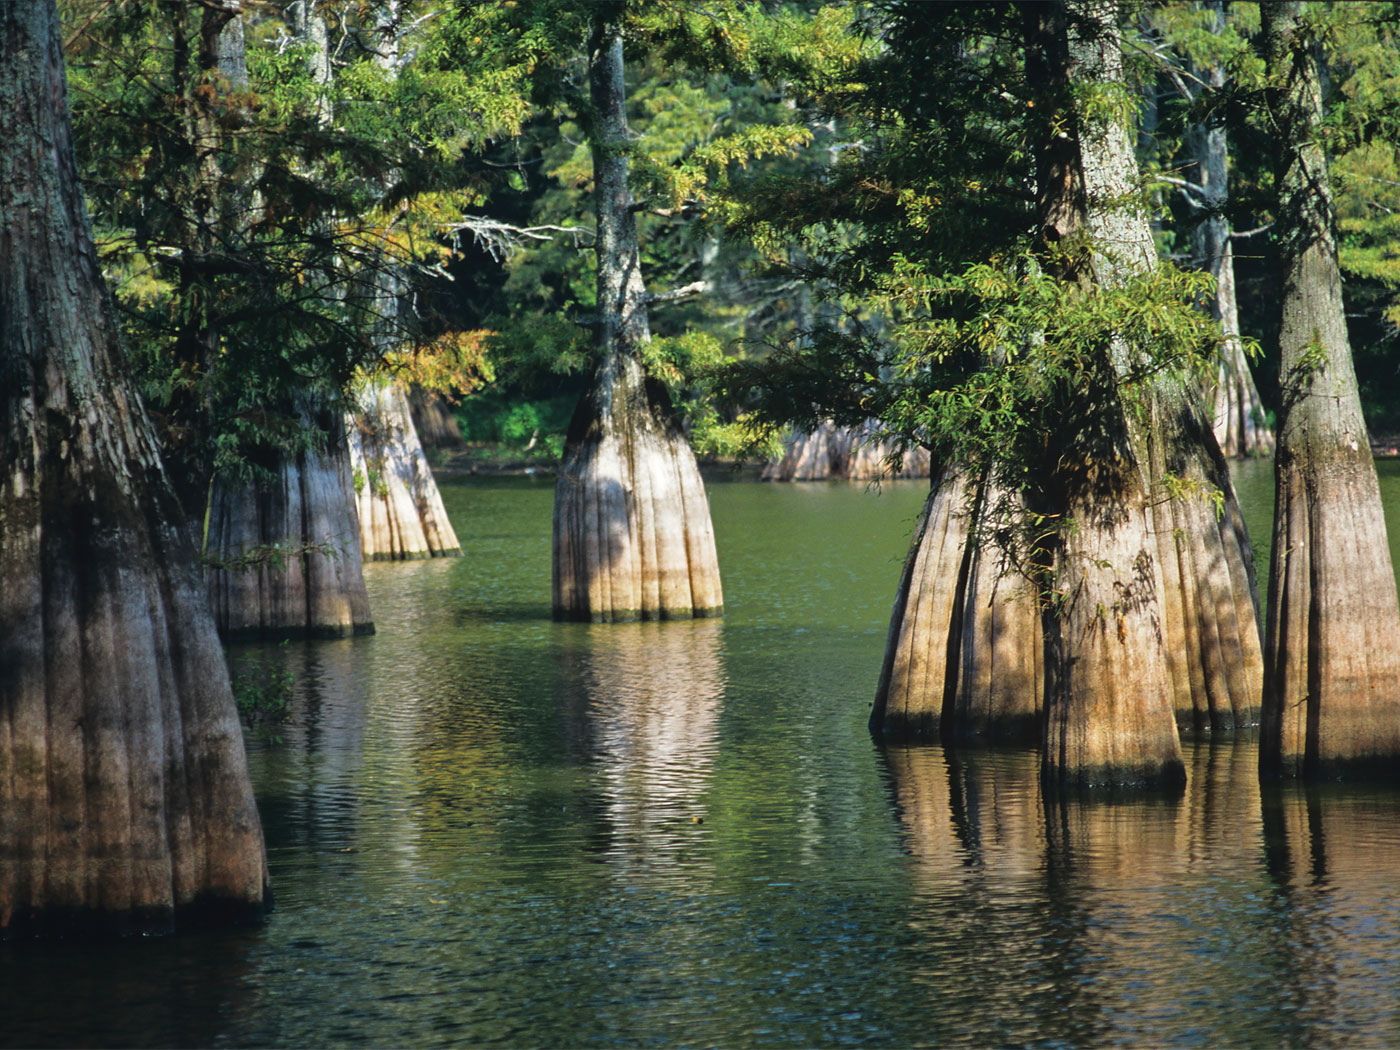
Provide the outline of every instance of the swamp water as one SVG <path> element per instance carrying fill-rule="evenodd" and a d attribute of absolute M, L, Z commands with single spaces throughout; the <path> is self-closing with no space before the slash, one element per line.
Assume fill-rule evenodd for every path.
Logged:
<path fill-rule="evenodd" d="M 590 626 L 549 622 L 550 481 L 525 478 L 444 484 L 444 497 L 466 554 L 462 559 L 367 567 L 378 635 L 364 639 L 236 649 L 240 668 L 266 664 L 295 674 L 293 722 L 249 746 L 278 905 L 262 928 L 121 944 L 0 945 L 0 1045 L 484 1045 L 529 1046 L 1125 1045 L 1356 1046 L 1400 1043 L 1400 793 L 1333 786 L 1260 791 L 1252 740 L 1186 743 L 1190 787 L 1181 800 L 1043 804 L 1033 752 L 944 753 L 939 747 L 880 749 L 864 728 L 900 567 L 925 483 L 886 484 L 878 496 L 857 486 L 713 481 L 711 497 L 729 613 L 722 621 Z M 1259 545 L 1268 546 L 1269 465 L 1246 464 L 1238 479 Z M 1400 508 L 1400 469 L 1381 463 L 1389 507 Z"/>

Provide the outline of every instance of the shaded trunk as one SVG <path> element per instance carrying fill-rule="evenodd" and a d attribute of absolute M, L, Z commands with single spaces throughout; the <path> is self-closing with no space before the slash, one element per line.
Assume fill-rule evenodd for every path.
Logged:
<path fill-rule="evenodd" d="M 1032 743 L 1039 739 L 1044 675 L 1041 618 L 1033 584 L 1014 566 L 995 535 L 992 510 L 1009 498 L 985 478 L 970 481 L 962 471 L 948 470 L 934 486 L 918 524 L 896 598 L 882 672 L 871 717 L 871 730 L 893 739 L 942 738 L 947 742 Z"/>
<path fill-rule="evenodd" d="M 899 470 L 895 473 L 888 464 L 889 446 L 873 439 L 874 426 L 870 424 L 862 427 L 840 427 L 827 419 L 810 431 L 793 431 L 786 440 L 783 456 L 767 464 L 762 473 L 762 480 L 793 481 L 829 480 L 835 479 L 868 481 L 886 478 L 929 478 L 931 461 L 928 451 L 919 446 L 906 452 Z"/>
<path fill-rule="evenodd" d="M 1275 125 L 1276 222 L 1281 232 L 1282 289 L 1280 334 L 1282 399 L 1276 461 L 1276 499 L 1265 652 L 1266 660 L 1261 766 L 1267 772 L 1310 777 L 1370 773 L 1394 775 L 1400 765 L 1400 615 L 1380 496 L 1359 400 L 1346 327 L 1336 250 L 1335 219 L 1325 157 L 1318 143 L 1322 107 L 1317 64 L 1299 3 L 1262 4 L 1269 71 L 1269 105 Z"/>
<path fill-rule="evenodd" d="M 74 166 L 57 16 L 53 3 L 0 5 L 0 42 L 8 59 L 0 69 L 0 467 L 0 755 L 0 935 L 165 931 L 205 919 L 246 920 L 261 917 L 269 901 L 264 847 L 227 674 L 182 511 L 157 456 L 153 429 L 121 369 L 115 323 L 102 283 Z"/>
<path fill-rule="evenodd" d="M 465 443 L 458 422 L 446 397 L 439 393 L 416 386 L 410 388 L 408 396 L 412 419 L 418 438 L 424 448 L 461 448 Z"/>
<path fill-rule="evenodd" d="M 627 179 L 630 138 L 624 112 L 622 37 L 620 26 L 600 16 L 589 41 L 589 72 L 595 124 L 591 131 L 597 218 L 598 282 L 596 332 L 599 360 L 589 392 L 582 399 L 570 427 L 556 489 L 553 536 L 553 605 L 555 618 L 601 621 L 719 615 L 723 602 L 707 499 L 695 459 L 662 386 L 646 376 L 637 352 L 649 338 L 646 291 L 641 277 L 635 216 Z"/>
<path fill-rule="evenodd" d="M 276 453 L 268 467 L 272 479 L 234 486 L 218 480 L 211 491 L 206 540 L 211 567 L 206 571 L 210 600 L 220 632 L 229 638 L 338 637 L 374 632 L 362 570 L 360 530 L 345 435 L 334 429 L 323 452 Z"/>
<path fill-rule="evenodd" d="M 460 555 L 461 550 L 442 502 L 441 496 L 414 428 L 407 396 L 400 384 L 370 382 L 359 396 L 360 411 L 349 421 L 348 444 L 360 529 L 362 553 L 365 560 L 395 560 Z"/>

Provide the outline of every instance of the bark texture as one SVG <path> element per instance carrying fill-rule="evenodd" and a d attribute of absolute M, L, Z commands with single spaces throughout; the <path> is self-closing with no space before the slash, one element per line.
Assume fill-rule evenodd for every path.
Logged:
<path fill-rule="evenodd" d="M 362 553 L 365 560 L 397 560 L 460 555 L 461 551 L 413 423 L 406 394 L 398 383 L 369 383 L 359 396 L 360 411 L 347 421 L 349 452 L 359 520 Z"/>
<path fill-rule="evenodd" d="M 1346 327 L 1336 250 L 1335 219 L 1325 157 L 1317 141 L 1322 112 L 1318 68 L 1300 3 L 1262 4 L 1269 73 L 1271 114 L 1275 125 L 1275 164 L 1282 263 L 1280 344 L 1283 393 L 1276 470 L 1276 502 L 1265 650 L 1266 661 L 1260 768 L 1268 772 L 1307 776 L 1400 773 L 1400 614 L 1379 491 L 1360 406 Z"/>
<path fill-rule="evenodd" d="M 921 447 L 906 451 L 899 472 L 892 471 L 888 463 L 889 447 L 873 438 L 874 426 L 842 427 L 827 419 L 810 431 L 795 431 L 786 439 L 783 455 L 767 464 L 762 473 L 762 480 L 791 481 L 830 480 L 834 479 L 872 481 L 887 478 L 925 478 L 930 476 L 930 455 Z"/>
<path fill-rule="evenodd" d="M 707 498 L 692 450 L 675 418 L 664 388 L 646 376 L 637 352 L 649 338 L 646 293 L 640 269 L 636 224 L 627 180 L 629 136 L 624 109 L 622 38 L 620 26 L 600 14 L 589 41 L 589 72 L 595 124 L 591 133 L 597 218 L 598 310 L 596 333 L 599 359 L 590 391 L 583 397 L 570 428 L 556 488 L 553 534 L 553 606 L 556 619 L 604 621 L 720 615 L 723 601 Z"/>
<path fill-rule="evenodd" d="M 1218 124 L 1196 128 L 1192 144 L 1197 173 L 1196 198 L 1187 198 L 1204 212 L 1194 231 L 1194 254 L 1215 279 L 1217 291 L 1211 303 L 1212 314 L 1220 324 L 1224 339 L 1213 394 L 1213 429 L 1223 455 L 1235 458 L 1272 455 L 1275 444 L 1273 432 L 1266 424 L 1264 408 L 1245 355 L 1240 329 L 1230 225 L 1227 218 L 1229 153 L 1226 129 Z M 1227 83 L 1223 66 L 1217 61 L 1195 73 L 1209 90 L 1221 92 Z M 1212 21 L 1212 31 L 1218 34 L 1225 30 L 1224 4 L 1219 0 L 1212 0 L 1207 5 Z"/>
<path fill-rule="evenodd" d="M 359 521 L 345 436 L 334 428 L 325 451 L 274 455 L 269 482 L 232 486 L 216 481 L 210 496 L 206 545 L 214 565 L 207 572 L 209 597 L 220 632 L 229 638 L 338 637 L 374 632 L 363 576 Z"/>
<path fill-rule="evenodd" d="M 426 448 L 461 448 L 465 442 L 457 421 L 446 398 L 441 394 L 415 386 L 410 389 L 408 396 L 413 423 L 422 446 Z"/>
<path fill-rule="evenodd" d="M 933 488 L 918 524 L 896 598 L 882 672 L 871 717 L 871 730 L 893 739 L 942 738 L 950 742 L 1033 743 L 1039 739 L 1044 677 L 1041 614 L 1032 584 L 1014 567 L 992 533 L 988 510 L 1006 499 L 985 479 L 969 480 L 963 472 L 948 470 Z"/>
<path fill-rule="evenodd" d="M 1050 601 L 1045 614 L 1048 680 L 1042 770 L 1047 782 L 1060 786 L 1174 785 L 1185 781 L 1174 714 L 1171 667 L 1164 641 L 1163 577 L 1152 517 L 1151 458 L 1144 427 L 1124 402 L 1116 381 L 1134 365 L 1132 348 L 1114 338 L 1100 350 L 1086 414 L 1066 420 L 1066 448 L 1046 487 L 1051 508 L 1072 524 L 1057 539 Z M 1039 208 L 1046 242 L 1071 246 L 1088 235 L 1094 255 L 1086 262 L 1062 264 L 1067 282 L 1116 283 L 1155 264 L 1146 218 L 1132 196 L 1136 170 L 1126 129 L 1111 117 L 1089 114 L 1073 102 L 1068 85 L 1094 85 L 1110 91 L 1121 87 L 1121 52 L 1113 0 L 1076 0 L 1027 8 L 1031 77 L 1068 102 L 1070 134 L 1045 128 L 1038 158 Z"/>
<path fill-rule="evenodd" d="M 0 178 L 0 533 L 0 936 L 87 932 L 164 932 L 205 919 L 250 920 L 261 916 L 269 902 L 264 847 L 226 670 L 183 515 L 159 461 L 151 425 L 121 371 L 115 324 L 102 282 L 75 170 L 56 9 L 52 3 L 0 4 Z"/>

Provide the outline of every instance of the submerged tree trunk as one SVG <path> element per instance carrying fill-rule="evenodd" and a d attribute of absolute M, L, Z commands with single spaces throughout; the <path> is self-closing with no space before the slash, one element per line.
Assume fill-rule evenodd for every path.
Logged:
<path fill-rule="evenodd" d="M 1301 3 L 1262 4 L 1269 71 L 1270 108 L 1275 128 L 1275 176 L 1283 263 L 1280 339 L 1283 394 L 1276 466 L 1276 499 L 1266 638 L 1266 670 L 1261 765 L 1266 772 L 1310 777 L 1400 771 L 1400 613 L 1378 485 L 1360 406 L 1345 321 L 1335 239 L 1335 219 L 1325 157 L 1317 141 L 1323 110 L 1312 37 L 1304 28 Z"/>
<path fill-rule="evenodd" d="M 363 576 L 360 531 L 346 440 L 341 430 L 332 430 L 324 452 L 276 453 L 268 467 L 272 480 L 233 486 L 217 480 L 211 492 L 206 540 L 208 592 L 219 630 L 228 638 L 339 637 L 374 632 Z"/>
<path fill-rule="evenodd" d="M 948 742 L 1033 743 L 1039 739 L 1044 677 L 1042 626 L 1034 585 L 1010 561 L 1004 545 L 995 534 L 993 516 L 1008 497 L 984 477 L 971 481 L 961 471 L 947 470 L 933 488 L 915 532 L 896 599 L 882 672 L 871 717 L 871 730 L 894 739 L 942 738 Z"/>
<path fill-rule="evenodd" d="M 676 420 L 663 385 L 646 376 L 638 352 L 649 337 L 646 294 L 640 270 L 635 214 L 627 180 L 629 137 L 624 108 L 621 26 L 600 16 L 589 41 L 589 76 L 595 123 L 591 132 L 597 217 L 598 282 L 596 332 L 599 360 L 592 382 L 571 423 L 556 489 L 553 536 L 553 602 L 555 618 L 603 621 L 720 615 L 723 601 L 706 494 L 692 450 Z"/>
<path fill-rule="evenodd" d="M 349 422 L 349 452 L 356 499 L 364 560 L 396 560 L 460 555 L 460 548 L 412 421 L 407 396 L 399 382 L 369 382 L 359 396 L 360 409 Z"/>
<path fill-rule="evenodd" d="M 0 4 L 0 200 L 0 551 L 0 936 L 102 931 L 163 932 L 203 919 L 244 920 L 261 917 L 269 900 L 264 846 L 225 667 L 182 512 L 158 458 L 153 430 L 121 369 L 115 324 L 102 282 L 74 166 L 57 15 L 53 3 Z"/>
<path fill-rule="evenodd" d="M 831 480 L 835 479 L 871 481 L 889 478 L 929 478 L 931 461 L 928 450 L 918 447 L 905 452 L 899 471 L 893 471 L 888 462 L 890 447 L 872 437 L 876 428 L 871 423 L 861 427 L 841 427 L 826 419 L 811 431 L 793 431 L 786 440 L 783 455 L 767 464 L 762 473 L 762 480 L 791 481 Z"/>

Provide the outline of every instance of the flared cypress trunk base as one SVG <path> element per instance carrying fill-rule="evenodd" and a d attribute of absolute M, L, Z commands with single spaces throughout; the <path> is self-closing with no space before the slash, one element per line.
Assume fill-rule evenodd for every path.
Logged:
<path fill-rule="evenodd" d="M 664 389 L 644 378 L 640 364 L 628 354 L 603 366 L 595 390 L 582 401 L 572 423 L 556 487 L 553 535 L 553 610 L 555 619 L 600 622 L 717 616 L 723 613 L 722 592 L 706 493 L 693 452 L 672 416 Z"/>
<path fill-rule="evenodd" d="M 1077 487 L 1085 496 L 1069 503 L 1072 525 L 1060 534 L 1054 591 L 1045 612 L 1048 675 L 1042 776 L 1048 784 L 1064 789 L 1173 787 L 1186 781 L 1173 703 L 1172 673 L 1165 647 L 1162 603 L 1163 579 L 1151 526 L 1151 504 L 1134 468 L 1124 462 Z"/>
<path fill-rule="evenodd" d="M 360 413 L 347 420 L 348 442 L 363 557 L 365 561 L 396 560 L 459 556 L 462 552 L 445 510 L 441 496 L 413 424 L 407 396 L 401 386 L 395 383 L 369 386 L 360 394 Z"/>
<path fill-rule="evenodd" d="M 999 494 L 986 481 L 969 483 L 964 473 L 950 469 L 933 488 L 915 532 L 896 599 L 881 676 L 870 721 L 871 731 L 891 740 L 942 739 L 945 743 L 1030 744 L 1040 741 L 1044 673 L 1041 618 L 1032 584 L 1011 567 L 991 532 L 990 508 L 998 504 Z"/>
<path fill-rule="evenodd" d="M 916 447 L 905 452 L 899 471 L 892 470 L 888 463 L 889 447 L 873 438 L 875 427 L 870 424 L 860 427 L 839 427 L 828 419 L 811 431 L 795 432 L 788 437 L 782 456 L 766 465 L 761 475 L 763 480 L 783 481 L 912 479 L 929 477 L 931 460 L 927 449 Z"/>
<path fill-rule="evenodd" d="M 325 453 L 303 452 L 277 461 L 274 482 L 230 488 L 217 483 L 211 495 L 207 549 L 215 565 L 207 570 L 209 597 L 220 633 L 229 640 L 345 637 L 374 632 L 363 576 L 359 522 L 355 507 L 348 453 L 343 438 Z"/>
<path fill-rule="evenodd" d="M 1327 464 L 1306 464 L 1282 453 L 1278 462 L 1272 578 L 1278 591 L 1271 599 L 1267 638 L 1264 718 L 1261 733 L 1261 768 L 1270 774 L 1290 776 L 1400 779 L 1400 623 L 1395 580 L 1387 554 L 1385 525 L 1376 474 L 1363 438 Z"/>

